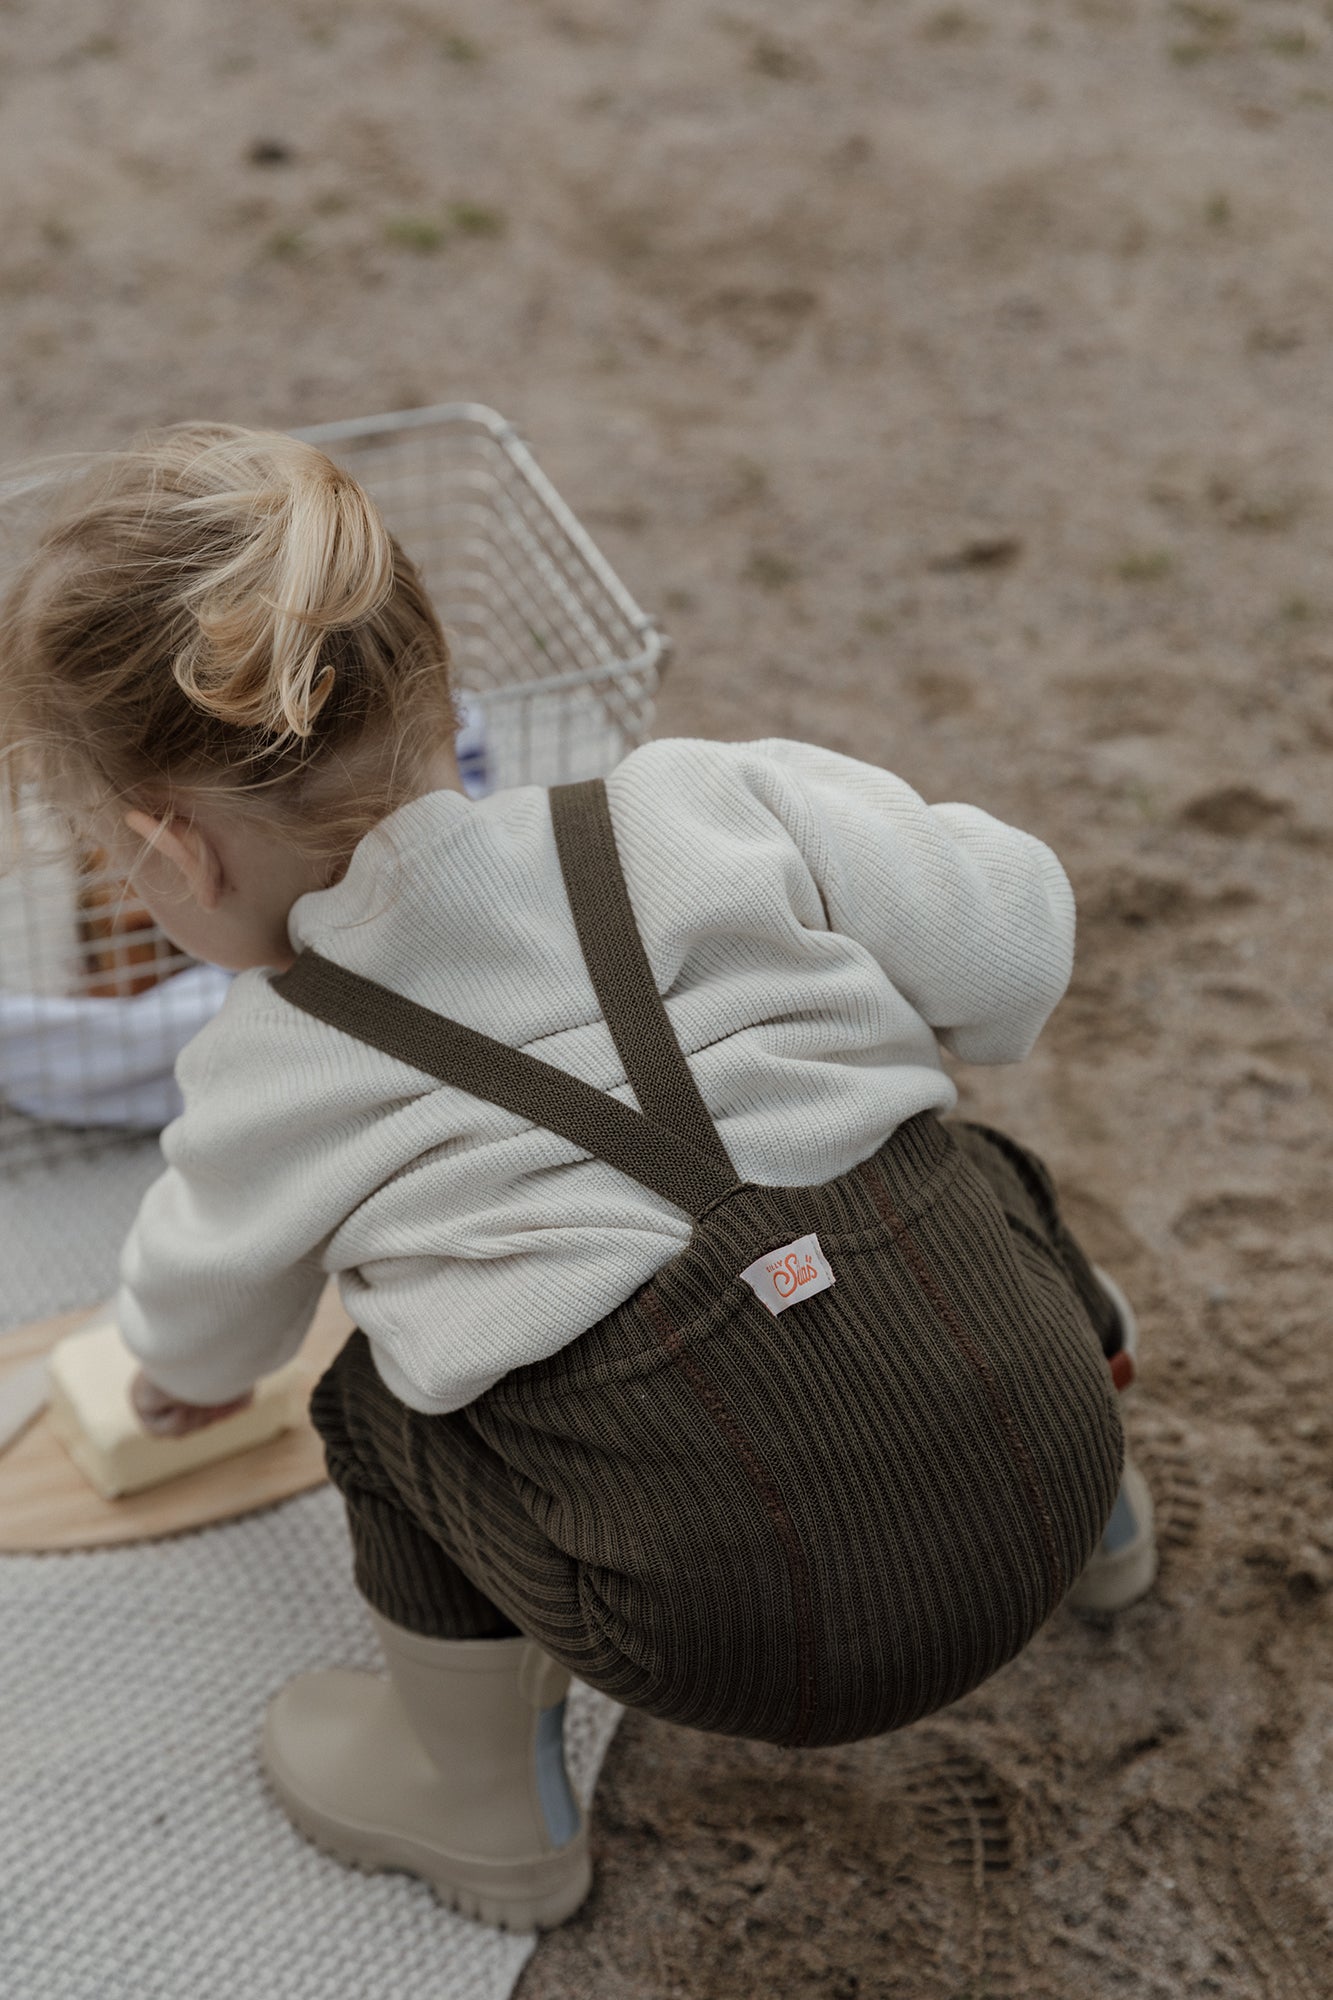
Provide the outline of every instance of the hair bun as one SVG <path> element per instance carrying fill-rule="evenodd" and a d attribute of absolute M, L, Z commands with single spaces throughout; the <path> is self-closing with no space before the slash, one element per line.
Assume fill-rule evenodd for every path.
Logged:
<path fill-rule="evenodd" d="M 29 524 L 32 544 L 0 593 L 0 783 L 35 787 L 85 827 L 93 845 L 109 846 L 121 837 L 126 808 L 191 811 L 194 801 L 218 798 L 322 861 L 344 860 L 367 831 L 430 781 L 456 730 L 448 643 L 421 576 L 354 478 L 314 447 L 287 436 L 198 421 L 149 433 L 128 449 L 63 459 L 21 488 L 41 491 Z"/>
<path fill-rule="evenodd" d="M 380 610 L 394 587 L 394 553 L 388 532 L 373 503 L 355 480 L 315 447 L 281 435 L 214 430 L 201 450 L 198 426 L 191 426 L 189 491 L 177 494 L 181 512 L 216 527 L 215 562 L 199 563 L 181 596 L 194 616 L 196 636 L 173 661 L 177 681 L 191 700 L 220 720 L 276 738 L 309 736 L 335 685 L 337 667 L 322 656 L 329 635 L 354 627 Z"/>

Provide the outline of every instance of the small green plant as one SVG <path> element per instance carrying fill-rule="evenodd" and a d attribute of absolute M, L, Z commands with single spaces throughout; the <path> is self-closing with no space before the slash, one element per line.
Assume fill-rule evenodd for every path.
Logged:
<path fill-rule="evenodd" d="M 753 43 L 750 54 L 750 67 L 757 73 L 779 81 L 795 81 L 813 75 L 813 66 L 809 58 L 801 52 L 770 36 L 762 36 Z"/>
<path fill-rule="evenodd" d="M 1173 12 L 1199 34 L 1214 36 L 1227 36 L 1237 25 L 1237 11 L 1230 5 L 1215 4 L 1213 0 L 1175 0 Z"/>
<path fill-rule="evenodd" d="M 1314 616 L 1314 606 L 1308 598 L 1301 594 L 1293 594 L 1285 599 L 1279 608 L 1279 616 L 1285 624 L 1303 624 L 1309 622 Z"/>
<path fill-rule="evenodd" d="M 464 33 L 450 32 L 442 36 L 441 49 L 447 60 L 462 64 L 475 62 L 480 60 L 482 53 L 480 46 Z"/>
<path fill-rule="evenodd" d="M 459 201 L 450 204 L 447 212 L 449 225 L 461 235 L 477 238 L 494 238 L 504 234 L 507 220 L 499 210 L 468 201 Z"/>
<path fill-rule="evenodd" d="M 769 473 L 762 463 L 743 454 L 735 460 L 732 469 L 733 484 L 730 498 L 733 504 L 743 506 L 757 504 L 767 495 L 769 488 Z"/>
<path fill-rule="evenodd" d="M 1265 37 L 1265 46 L 1271 53 L 1287 59 L 1301 59 L 1315 53 L 1317 45 L 1314 37 L 1304 29 L 1299 28 L 1271 33 Z"/>
<path fill-rule="evenodd" d="M 793 583 L 799 574 L 797 567 L 791 560 L 775 552 L 755 549 L 750 555 L 742 572 L 744 580 L 768 591 L 777 591 Z"/>
<path fill-rule="evenodd" d="M 1169 551 L 1162 549 L 1153 549 L 1128 552 L 1120 558 L 1115 567 L 1115 573 L 1123 582 L 1144 583 L 1162 581 L 1174 568 L 1174 559 Z"/>
<path fill-rule="evenodd" d="M 959 6 L 946 6 L 926 18 L 920 31 L 925 39 L 937 41 L 951 41 L 969 39 L 985 33 L 984 24 L 966 9 Z"/>
<path fill-rule="evenodd" d="M 438 218 L 419 214 L 406 214 L 390 218 L 384 225 L 385 240 L 396 247 L 408 250 L 421 256 L 441 250 L 446 240 L 446 228 Z"/>
<path fill-rule="evenodd" d="M 1223 192 L 1215 192 L 1209 197 L 1205 207 L 1205 218 L 1210 227 L 1221 229 L 1229 227 L 1233 220 L 1233 209 L 1229 196 Z"/>
<path fill-rule="evenodd" d="M 265 242 L 265 251 L 268 256 L 279 261 L 296 261 L 305 255 L 309 246 L 304 233 L 299 229 L 292 227 L 282 227 L 272 232 Z"/>
<path fill-rule="evenodd" d="M 1301 59 L 1316 53 L 1319 45 L 1315 37 L 1305 27 L 1296 27 L 1269 32 L 1264 38 L 1264 47 L 1271 53 L 1287 59 Z"/>

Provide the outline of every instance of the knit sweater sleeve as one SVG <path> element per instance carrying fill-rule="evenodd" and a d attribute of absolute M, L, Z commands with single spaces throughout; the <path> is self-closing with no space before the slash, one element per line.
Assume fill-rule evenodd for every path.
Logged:
<path fill-rule="evenodd" d="M 176 1064 L 184 1111 L 161 1135 L 166 1169 L 146 1193 L 121 1254 L 116 1316 L 125 1341 L 155 1383 L 186 1402 L 209 1405 L 229 1400 L 293 1357 L 313 1318 L 325 1280 L 321 1253 L 354 1202 L 366 1165 L 345 1142 L 357 1123 L 357 1106 L 336 1101 L 345 1088 L 331 1069 L 322 1075 L 317 1050 L 286 1003 L 264 993 L 265 975 L 251 972 L 235 981 L 220 1013 L 183 1051 Z M 344 1184 L 343 1163 L 359 1177 Z"/>
<path fill-rule="evenodd" d="M 967 1062 L 996 1065 L 1026 1057 L 1070 980 L 1075 924 L 1073 893 L 1058 859 L 1041 841 L 967 804 L 928 805 L 901 779 L 866 763 L 811 745 L 776 740 L 739 747 L 750 783 L 783 824 L 818 886 L 830 926 L 862 945 L 950 1051 Z"/>

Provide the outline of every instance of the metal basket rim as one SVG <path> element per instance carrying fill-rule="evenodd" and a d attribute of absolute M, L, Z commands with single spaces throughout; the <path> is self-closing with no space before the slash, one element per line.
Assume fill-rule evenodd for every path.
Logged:
<path fill-rule="evenodd" d="M 488 434 L 543 503 L 642 643 L 639 653 L 604 669 L 595 669 L 578 678 L 599 679 L 606 672 L 664 670 L 671 644 L 654 617 L 642 608 L 544 471 L 514 424 L 490 405 L 468 402 L 445 402 L 359 418 L 337 420 L 293 430 L 291 435 L 322 447 L 366 437 L 457 425 L 480 428 Z M 571 675 L 520 683 L 504 691 L 506 698 L 550 692 L 574 683 Z"/>
<path fill-rule="evenodd" d="M 537 496 L 642 644 L 636 653 L 605 668 L 589 669 L 586 679 L 597 680 L 609 672 L 664 672 L 672 645 L 654 617 L 642 608 L 547 476 L 514 425 L 492 406 L 468 402 L 446 402 L 292 429 L 291 436 L 321 446 L 353 441 L 363 437 L 466 424 L 486 431 Z M 52 467 L 0 480 L 0 502 L 7 503 L 48 486 L 60 474 Z M 558 691 L 574 683 L 574 677 L 562 675 L 515 684 L 504 692 L 507 699 Z M 497 691 L 485 691 L 492 700 Z"/>

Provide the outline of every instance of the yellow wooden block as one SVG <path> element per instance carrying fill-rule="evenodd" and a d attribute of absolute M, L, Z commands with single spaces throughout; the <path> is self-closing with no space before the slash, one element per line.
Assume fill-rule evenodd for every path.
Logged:
<path fill-rule="evenodd" d="M 107 1500 L 134 1493 L 261 1445 L 300 1422 L 308 1389 L 306 1372 L 295 1362 L 261 1380 L 249 1407 L 182 1437 L 155 1436 L 144 1430 L 130 1400 L 130 1387 L 139 1366 L 112 1321 L 106 1320 L 61 1339 L 50 1355 L 50 1427 L 84 1477 Z"/>

